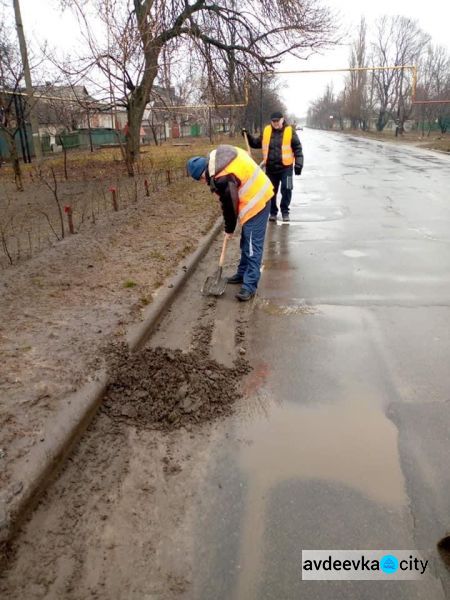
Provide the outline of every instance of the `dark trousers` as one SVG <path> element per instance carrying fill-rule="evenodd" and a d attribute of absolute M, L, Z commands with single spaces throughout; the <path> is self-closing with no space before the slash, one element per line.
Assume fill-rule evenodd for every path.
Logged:
<path fill-rule="evenodd" d="M 293 183 L 293 167 L 288 167 L 281 172 L 275 173 L 266 172 L 274 187 L 274 195 L 271 200 L 270 214 L 273 216 L 277 216 L 278 210 L 276 199 L 280 185 L 281 183 L 281 200 L 280 207 L 282 215 L 288 215 L 292 195 Z"/>
<path fill-rule="evenodd" d="M 260 278 L 260 270 L 263 254 L 266 229 L 269 213 L 270 202 L 267 203 L 263 210 L 250 219 L 242 226 L 240 243 L 241 255 L 240 262 L 236 273 L 243 277 L 243 283 L 242 287 L 251 292 L 255 292 Z"/>

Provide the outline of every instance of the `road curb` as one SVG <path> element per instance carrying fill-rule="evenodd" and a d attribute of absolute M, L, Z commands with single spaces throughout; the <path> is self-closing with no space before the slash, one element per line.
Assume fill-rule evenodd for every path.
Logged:
<path fill-rule="evenodd" d="M 92 420 L 100 404 L 109 381 L 108 375 L 104 370 L 94 374 L 90 382 L 64 400 L 65 407 L 47 422 L 41 434 L 39 445 L 34 446 L 31 452 L 13 466 L 12 483 L 4 490 L 0 491 L 0 543 L 11 540 L 27 513 L 37 502 L 40 496 L 61 466 Z M 222 218 L 219 218 L 207 234 L 201 239 L 197 248 L 188 258 L 181 263 L 180 270 L 157 291 L 154 301 L 147 309 L 142 321 L 131 326 L 125 336 L 131 351 L 136 351 L 145 343 L 209 248 L 223 226 Z"/>
<path fill-rule="evenodd" d="M 207 251 L 215 238 L 223 226 L 223 221 L 220 217 L 210 231 L 203 239 L 195 251 L 182 263 L 180 271 L 174 276 L 166 281 L 164 285 L 159 289 L 157 294 L 153 301 L 147 308 L 142 321 L 131 326 L 128 331 L 126 337 L 127 342 L 131 351 L 139 349 L 146 341 L 164 314 L 171 305 L 184 285 L 187 280 Z"/>

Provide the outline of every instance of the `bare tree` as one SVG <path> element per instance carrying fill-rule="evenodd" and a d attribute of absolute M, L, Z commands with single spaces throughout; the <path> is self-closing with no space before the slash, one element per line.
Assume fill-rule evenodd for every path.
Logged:
<path fill-rule="evenodd" d="M 313 102 L 308 110 L 307 119 L 308 126 L 323 129 L 333 129 L 337 126 L 343 130 L 343 111 L 344 101 L 343 94 L 335 95 L 332 84 L 327 84 L 324 95 Z"/>
<path fill-rule="evenodd" d="M 437 122 L 442 134 L 446 132 L 448 127 L 448 123 L 449 103 L 439 103 L 439 101 L 450 100 L 450 56 L 447 50 L 441 46 L 429 44 L 419 67 L 419 74 L 420 76 L 417 88 L 417 99 L 424 101 L 430 101 L 430 104 L 419 104 L 415 114 L 422 122 L 422 135 L 424 132 L 426 120 L 428 124 L 428 134 L 430 133 L 433 122 Z"/>
<path fill-rule="evenodd" d="M 384 67 L 410 65 L 417 63 L 424 48 L 429 40 L 429 36 L 418 27 L 417 22 L 406 17 L 398 16 L 390 17 L 384 16 L 376 22 L 376 40 L 372 45 L 372 65 Z M 404 123 L 411 113 L 412 107 L 412 75 L 410 70 L 401 69 L 393 70 L 374 70 L 374 81 L 378 106 L 377 130 L 382 131 L 390 117 L 396 120 L 399 131 L 403 131 Z"/>
<path fill-rule="evenodd" d="M 66 180 L 68 179 L 67 164 L 67 146 L 64 139 L 64 134 L 72 131 L 77 128 L 79 116 L 79 107 L 71 102 L 66 102 L 53 98 L 46 107 L 50 115 L 50 120 L 53 115 L 54 119 L 54 126 L 49 128 L 50 129 L 49 133 L 54 132 L 55 136 L 55 141 L 62 147 L 64 156 L 64 175 Z"/>
<path fill-rule="evenodd" d="M 357 128 L 361 127 L 366 130 L 367 124 L 367 71 L 350 71 L 349 75 L 346 79 L 345 93 L 343 110 L 344 116 L 350 119 L 352 128 Z M 352 45 L 350 55 L 349 67 L 353 69 L 358 68 L 363 68 L 367 66 L 366 45 L 367 26 L 364 17 L 361 17 L 357 38 Z"/>
<path fill-rule="evenodd" d="M 210 80 L 210 88 L 213 92 L 219 85 L 233 86 L 237 71 L 258 71 L 270 69 L 288 52 L 299 54 L 333 43 L 334 23 L 328 10 L 322 7 L 314 0 L 241 0 L 238 7 L 233 0 L 224 0 L 219 3 L 205 0 L 94 0 L 87 2 L 80 0 L 65 0 L 64 4 L 73 8 L 81 21 L 89 47 L 89 56 L 82 66 L 92 74 L 98 68 L 109 83 L 110 91 L 126 108 L 128 116 L 128 131 L 126 147 L 128 173 L 133 176 L 133 165 L 139 154 L 139 135 L 143 113 L 158 73 L 163 50 L 183 43 L 187 57 L 197 56 L 202 59 L 203 68 Z M 106 34 L 103 40 L 96 39 L 91 19 L 93 12 L 95 20 L 103 23 Z M 224 77 L 227 63 L 229 68 L 228 77 Z"/>
<path fill-rule="evenodd" d="M 271 113 L 280 110 L 285 114 L 286 108 L 279 95 L 280 89 L 280 84 L 279 79 L 273 76 L 264 76 L 262 80 L 253 78 L 249 80 L 248 87 L 249 98 L 248 103 L 244 110 L 242 125 L 245 125 L 250 131 L 259 129 L 259 125 L 268 121 Z"/>

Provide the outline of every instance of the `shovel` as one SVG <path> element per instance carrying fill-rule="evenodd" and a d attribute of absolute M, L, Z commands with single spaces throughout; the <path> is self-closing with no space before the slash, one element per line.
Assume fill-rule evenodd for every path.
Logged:
<path fill-rule="evenodd" d="M 226 245 L 227 245 L 228 237 L 224 235 L 224 238 L 221 255 L 219 261 L 219 266 L 215 275 L 207 277 L 205 281 L 201 290 L 201 294 L 208 296 L 219 296 L 223 294 L 225 290 L 227 282 L 227 279 L 222 277 L 222 270 L 225 257 Z"/>

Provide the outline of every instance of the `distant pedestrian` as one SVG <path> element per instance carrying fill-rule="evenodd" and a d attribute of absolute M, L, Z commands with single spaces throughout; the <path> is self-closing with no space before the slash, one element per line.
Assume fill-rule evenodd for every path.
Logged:
<path fill-rule="evenodd" d="M 302 145 L 294 128 L 286 123 L 281 112 L 277 111 L 271 114 L 271 123 L 265 127 L 263 133 L 258 137 L 252 137 L 245 128 L 241 132 L 247 134 L 249 145 L 254 148 L 262 148 L 266 172 L 274 187 L 274 195 L 271 200 L 270 216 L 269 221 L 277 222 L 278 208 L 276 198 L 281 183 L 281 201 L 280 206 L 283 222 L 290 222 L 289 208 L 292 196 L 293 182 L 293 166 L 296 175 L 301 175 L 304 160 L 303 156 Z"/>
<path fill-rule="evenodd" d="M 188 173 L 196 180 L 206 182 L 212 191 L 219 196 L 225 223 L 225 235 L 231 238 L 235 230 L 238 218 L 242 226 L 240 244 L 241 254 L 236 273 L 228 279 L 228 283 L 242 285 L 236 296 L 239 301 L 248 301 L 255 295 L 260 277 L 260 269 L 263 253 L 266 227 L 269 214 L 270 200 L 273 195 L 273 185 L 264 172 L 242 148 L 226 145 L 219 145 L 217 149 L 212 151 L 207 157 L 197 156 L 190 159 L 187 164 Z"/>

